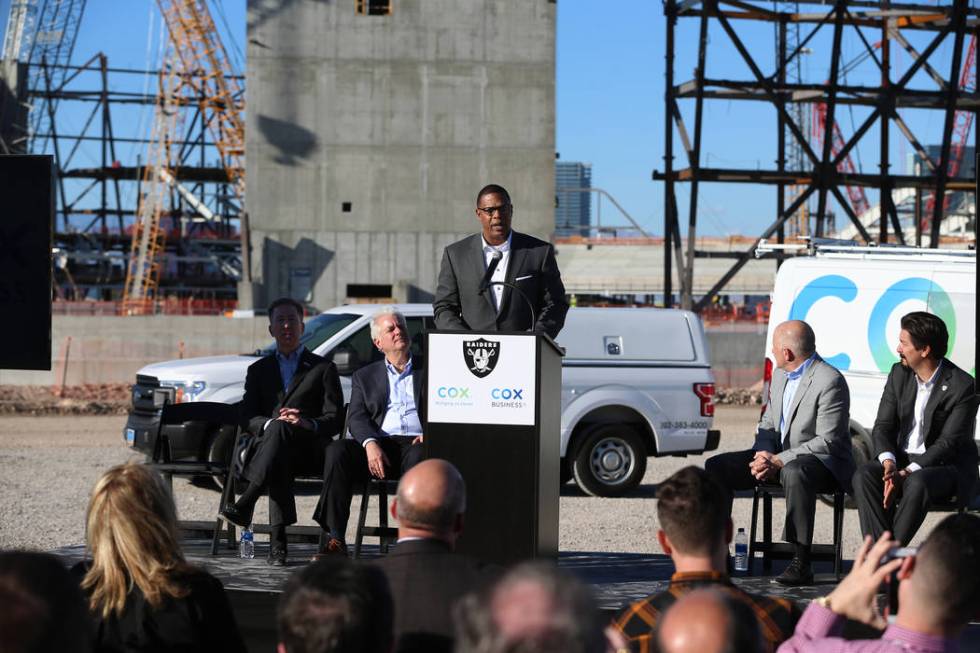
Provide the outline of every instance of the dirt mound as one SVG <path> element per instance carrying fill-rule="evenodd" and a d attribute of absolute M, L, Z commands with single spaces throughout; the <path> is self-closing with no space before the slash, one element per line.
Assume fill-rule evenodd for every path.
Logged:
<path fill-rule="evenodd" d="M 131 403 L 131 392 L 129 384 L 87 384 L 89 385 L 69 386 L 60 389 L 49 386 L 16 386 L 6 385 L 0 386 L 0 414 L 47 415 L 126 415 Z"/>

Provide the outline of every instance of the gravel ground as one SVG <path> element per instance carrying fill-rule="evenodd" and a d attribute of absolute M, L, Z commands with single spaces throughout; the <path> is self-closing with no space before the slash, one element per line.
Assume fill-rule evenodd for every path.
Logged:
<path fill-rule="evenodd" d="M 46 550 L 84 542 L 84 518 L 88 494 L 102 470 L 130 459 L 139 459 L 121 442 L 125 416 L 32 417 L 0 415 L 0 549 L 22 548 Z M 650 458 L 643 484 L 629 496 L 617 498 L 588 498 L 573 483 L 563 488 L 560 509 L 560 547 L 562 551 L 631 552 L 642 553 L 657 552 L 654 485 L 685 465 L 703 465 L 705 456 Z M 725 406 L 718 406 L 714 426 L 722 431 L 721 451 L 743 449 L 751 445 L 753 427 L 760 411 L 757 406 Z M 189 519 L 211 519 L 216 511 L 218 494 L 177 478 L 175 486 L 180 516 Z M 856 511 L 849 510 L 845 518 L 845 557 L 852 557 L 860 538 Z M 832 509 L 818 503 L 815 542 L 831 542 Z M 315 504 L 318 487 L 301 487 L 297 510 L 304 523 L 313 524 L 309 517 Z M 733 517 L 736 527 L 750 528 L 751 498 L 736 498 Z M 920 537 L 945 515 L 930 515 L 920 530 Z M 781 524 L 783 518 L 782 501 L 774 502 L 774 524 Z M 266 500 L 259 501 L 256 520 L 266 519 Z M 351 522 L 354 526 L 358 501 L 355 497 Z"/>

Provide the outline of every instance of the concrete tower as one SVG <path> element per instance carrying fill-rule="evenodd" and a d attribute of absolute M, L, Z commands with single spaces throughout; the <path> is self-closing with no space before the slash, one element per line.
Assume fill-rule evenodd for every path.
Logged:
<path fill-rule="evenodd" d="M 479 228 L 474 212 L 476 191 L 487 183 L 499 183 L 510 190 L 515 207 L 514 228 L 548 240 L 554 225 L 555 77 L 555 3 L 551 0 L 249 0 L 247 91 L 247 194 L 254 289 L 243 288 L 242 299 L 259 307 L 278 295 L 289 295 L 324 309 L 354 296 L 384 296 L 386 289 L 398 301 L 431 301 L 443 246 Z"/>

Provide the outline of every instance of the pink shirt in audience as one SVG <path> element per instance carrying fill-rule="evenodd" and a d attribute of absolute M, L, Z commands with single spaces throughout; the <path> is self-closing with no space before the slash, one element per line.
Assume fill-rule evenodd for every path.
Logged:
<path fill-rule="evenodd" d="M 919 633 L 891 624 L 879 639 L 865 640 L 846 640 L 840 637 L 845 619 L 824 607 L 811 603 L 796 626 L 793 636 L 779 647 L 778 653 L 958 653 L 959 646 L 956 640 Z"/>

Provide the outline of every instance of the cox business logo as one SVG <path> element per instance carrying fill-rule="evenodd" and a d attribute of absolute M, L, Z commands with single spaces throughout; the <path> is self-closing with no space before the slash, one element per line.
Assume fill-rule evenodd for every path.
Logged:
<path fill-rule="evenodd" d="M 898 359 L 893 343 L 887 342 L 885 330 L 888 319 L 899 305 L 910 300 L 917 300 L 925 303 L 929 311 L 943 320 L 949 333 L 949 351 L 953 349 L 956 336 L 956 314 L 950 296 L 940 285 L 929 279 L 918 277 L 909 277 L 898 281 L 884 290 L 873 306 L 867 324 L 867 342 L 874 361 L 880 372 L 887 372 Z M 852 303 L 858 295 L 858 285 L 849 278 L 839 275 L 826 275 L 814 279 L 802 288 L 791 307 L 788 320 L 805 320 L 812 307 L 822 299 L 832 296 L 846 303 Z M 843 352 L 823 357 L 826 362 L 841 370 L 850 370 L 851 357 Z"/>
<path fill-rule="evenodd" d="M 465 387 L 452 387 L 442 386 L 437 389 L 437 397 L 444 399 L 468 399 L 470 396 L 470 389 Z"/>
<path fill-rule="evenodd" d="M 523 408 L 527 405 L 523 400 L 523 394 L 524 388 L 503 388 L 495 387 L 490 391 L 491 400 L 490 404 L 492 408 L 497 408 L 518 409 Z"/>

